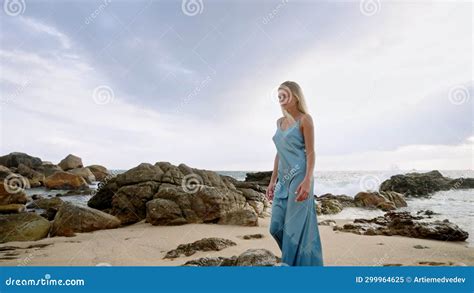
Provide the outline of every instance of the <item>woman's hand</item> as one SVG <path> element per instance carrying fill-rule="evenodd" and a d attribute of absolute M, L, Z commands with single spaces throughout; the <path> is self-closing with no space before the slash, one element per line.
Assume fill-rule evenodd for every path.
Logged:
<path fill-rule="evenodd" d="M 305 178 L 300 184 L 296 190 L 296 196 L 297 194 L 295 201 L 303 201 L 307 199 L 310 192 L 311 184 L 311 180 L 307 177 L 305 177 Z"/>
<path fill-rule="evenodd" d="M 267 188 L 266 192 L 266 196 L 268 200 L 273 200 L 275 189 L 275 184 L 276 186 L 275 182 L 270 182 L 270 183 Z"/>

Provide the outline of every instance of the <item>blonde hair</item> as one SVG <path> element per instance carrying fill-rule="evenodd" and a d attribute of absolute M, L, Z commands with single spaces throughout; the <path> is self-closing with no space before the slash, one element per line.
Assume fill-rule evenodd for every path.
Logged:
<path fill-rule="evenodd" d="M 308 114 L 308 110 L 303 92 L 301 88 L 296 82 L 292 81 L 285 81 L 279 86 L 278 90 L 282 89 L 285 90 L 290 90 L 293 97 L 296 98 L 297 102 L 297 106 L 298 110 L 304 114 Z M 283 115 L 291 121 L 295 121 L 294 117 L 290 116 L 292 115 L 282 107 L 282 111 Z"/>

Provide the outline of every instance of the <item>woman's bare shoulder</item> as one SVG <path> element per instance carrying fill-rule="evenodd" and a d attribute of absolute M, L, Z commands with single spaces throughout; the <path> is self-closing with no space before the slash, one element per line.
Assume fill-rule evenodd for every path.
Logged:
<path fill-rule="evenodd" d="M 309 113 L 305 113 L 305 115 L 304 113 L 301 119 L 303 126 L 308 125 L 308 126 L 313 125 L 313 119 L 311 115 Z"/>

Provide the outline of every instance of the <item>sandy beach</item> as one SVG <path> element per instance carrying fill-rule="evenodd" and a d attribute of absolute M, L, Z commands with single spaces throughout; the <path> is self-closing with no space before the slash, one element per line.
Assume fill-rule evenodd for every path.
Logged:
<path fill-rule="evenodd" d="M 189 260 L 205 257 L 238 255 L 249 248 L 266 248 L 276 255 L 281 256 L 278 246 L 268 231 L 270 217 L 259 218 L 259 226 L 249 227 L 230 225 L 202 224 L 189 224 L 178 226 L 153 226 L 143 221 L 129 226 L 115 229 L 97 231 L 90 233 L 78 233 L 73 237 L 55 237 L 34 241 L 5 243 L 0 246 L 0 265 L 5 266 L 95 266 L 99 265 L 124 266 L 178 266 Z M 413 266 L 426 265 L 474 265 L 474 248 L 468 246 L 467 242 L 450 242 L 420 239 L 397 236 L 364 236 L 351 233 L 334 231 L 331 226 L 319 226 L 322 239 L 324 260 L 324 266 L 372 266 L 395 265 Z M 200 251 L 188 257 L 183 256 L 175 259 L 163 259 L 167 251 L 174 249 L 180 244 L 193 242 L 206 237 L 220 237 L 232 240 L 238 244 L 219 251 L 206 252 Z M 260 233 L 265 236 L 260 239 L 243 240 L 242 235 Z M 339 226 L 348 221 L 337 220 Z M 422 249 L 413 247 L 417 245 L 426 247 Z M 10 251 L 9 246 L 19 247 Z"/>

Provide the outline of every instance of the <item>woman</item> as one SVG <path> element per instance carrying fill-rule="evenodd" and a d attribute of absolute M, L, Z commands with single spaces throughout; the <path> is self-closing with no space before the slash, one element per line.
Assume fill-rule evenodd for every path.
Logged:
<path fill-rule="evenodd" d="M 282 263 L 291 266 L 323 266 L 322 249 L 318 227 L 313 194 L 314 181 L 313 176 L 315 159 L 314 146 L 314 131 L 312 118 L 308 113 L 303 93 L 299 85 L 291 81 L 286 81 L 279 86 L 278 96 L 284 117 L 277 119 L 277 129 L 273 139 L 277 149 L 272 176 L 266 194 L 269 200 L 273 200 L 270 232 L 277 242 L 282 252 Z"/>

